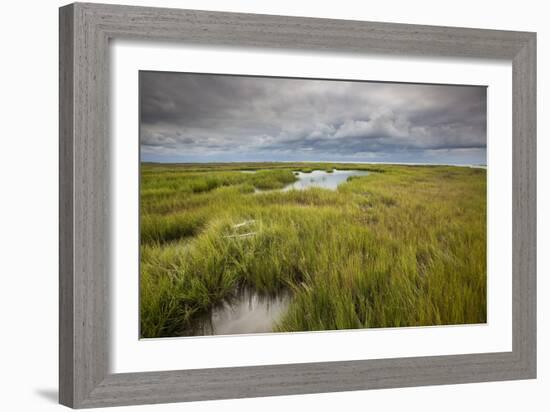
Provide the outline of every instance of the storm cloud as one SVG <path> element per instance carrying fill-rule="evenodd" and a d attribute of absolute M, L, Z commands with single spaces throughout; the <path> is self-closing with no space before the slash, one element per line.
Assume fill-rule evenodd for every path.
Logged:
<path fill-rule="evenodd" d="M 142 161 L 174 162 L 259 161 L 346 161 L 369 162 L 457 163 L 486 164 L 486 87 L 464 86 L 274 78 L 159 72 L 140 72 L 140 141 Z"/>

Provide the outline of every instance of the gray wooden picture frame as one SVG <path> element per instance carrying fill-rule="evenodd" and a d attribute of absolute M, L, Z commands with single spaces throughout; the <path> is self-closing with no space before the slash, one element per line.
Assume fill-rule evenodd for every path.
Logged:
<path fill-rule="evenodd" d="M 76 408 L 266 396 L 535 378 L 536 374 L 536 37 L 534 33 L 261 15 L 76 3 L 60 8 L 60 224 L 59 397 L 62 404 Z M 109 138 L 108 134 L 109 92 L 109 40 L 119 38 L 301 50 L 321 50 L 354 53 L 375 53 L 504 59 L 513 63 L 513 347 L 510 352 L 242 367 L 117 374 L 109 374 L 108 315 L 108 232 Z"/>

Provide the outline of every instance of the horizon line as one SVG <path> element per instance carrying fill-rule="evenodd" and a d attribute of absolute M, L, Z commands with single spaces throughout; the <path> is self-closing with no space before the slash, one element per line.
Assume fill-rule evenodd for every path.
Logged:
<path fill-rule="evenodd" d="M 140 160 L 140 163 L 161 164 L 189 164 L 193 165 L 210 164 L 234 164 L 238 163 L 245 164 L 256 163 L 260 164 L 265 163 L 318 163 L 351 164 L 371 164 L 394 165 L 416 165 L 449 166 L 476 166 L 487 167 L 487 163 L 437 163 L 415 162 L 380 162 L 374 161 L 370 162 L 358 161 L 313 161 L 309 160 L 299 161 L 286 161 L 282 160 L 274 161 L 220 161 L 200 162 L 202 161 L 194 162 L 177 162 L 147 161 Z"/>

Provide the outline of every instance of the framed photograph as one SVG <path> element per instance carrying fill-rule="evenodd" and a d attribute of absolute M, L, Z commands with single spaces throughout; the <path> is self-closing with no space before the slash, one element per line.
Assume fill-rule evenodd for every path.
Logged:
<path fill-rule="evenodd" d="M 536 37 L 535 33 L 76 3 L 60 8 L 60 403 L 75 408 L 235 398 L 536 378 Z"/>

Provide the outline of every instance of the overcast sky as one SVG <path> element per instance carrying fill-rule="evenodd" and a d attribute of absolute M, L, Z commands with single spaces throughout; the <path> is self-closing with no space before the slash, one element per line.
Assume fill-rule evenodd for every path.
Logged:
<path fill-rule="evenodd" d="M 404 162 L 454 164 L 486 164 L 486 87 L 406 84 L 270 78 L 157 72 L 141 72 L 141 161 L 170 162 L 292 161 Z"/>

